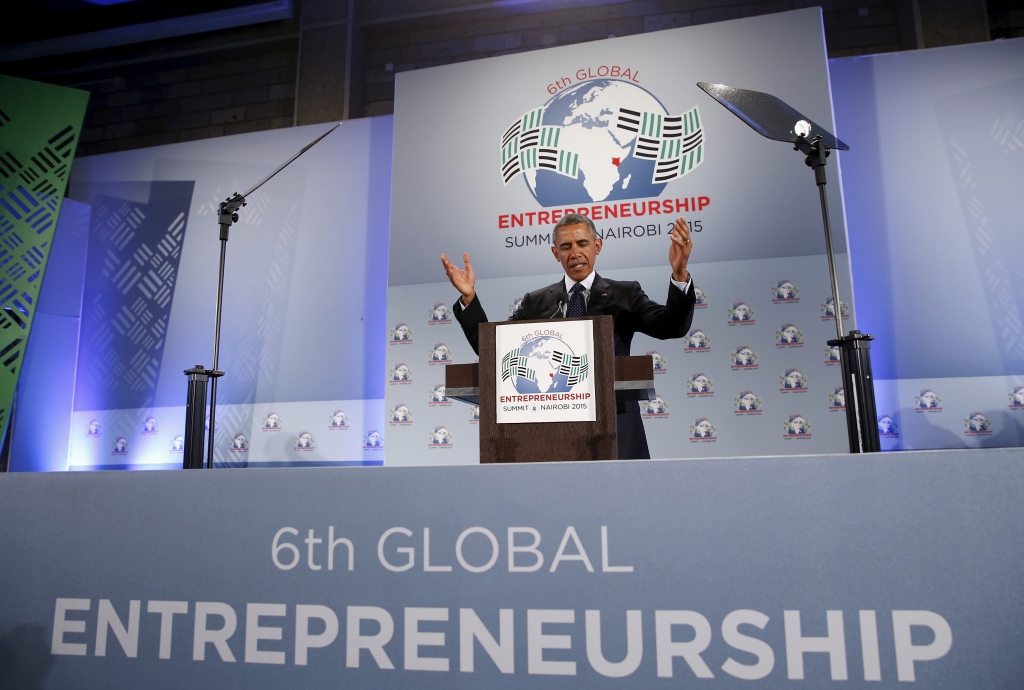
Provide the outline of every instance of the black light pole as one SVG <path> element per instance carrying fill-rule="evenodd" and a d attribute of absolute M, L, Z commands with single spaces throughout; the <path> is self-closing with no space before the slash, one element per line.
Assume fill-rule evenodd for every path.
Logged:
<path fill-rule="evenodd" d="M 226 372 L 218 370 L 219 358 L 226 251 L 231 225 L 239 220 L 238 211 L 246 205 L 246 198 L 308 150 L 340 126 L 339 122 L 303 148 L 244 194 L 235 193 L 219 204 L 218 220 L 220 228 L 220 252 L 212 369 L 206 369 L 200 364 L 183 372 L 189 377 L 186 411 L 186 422 L 183 465 L 183 469 L 199 469 L 203 467 L 203 444 L 205 428 L 204 418 L 207 380 L 210 382 L 209 434 L 205 467 L 213 468 L 215 444 L 217 381 Z"/>
<path fill-rule="evenodd" d="M 870 358 L 870 342 L 874 336 L 853 329 L 847 336 L 843 334 L 841 301 L 839 295 L 826 193 L 826 160 L 832 150 L 850 150 L 847 145 L 781 100 L 770 94 L 703 82 L 697 82 L 699 87 L 764 137 L 794 144 L 794 149 L 806 155 L 805 162 L 814 171 L 822 212 L 837 337 L 827 344 L 840 347 L 850 453 L 880 452 Z"/>

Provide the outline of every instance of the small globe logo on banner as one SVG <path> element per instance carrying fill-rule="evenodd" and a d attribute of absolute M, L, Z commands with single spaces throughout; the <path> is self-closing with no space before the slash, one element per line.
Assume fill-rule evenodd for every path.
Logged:
<path fill-rule="evenodd" d="M 791 414 L 783 424 L 784 437 L 811 437 L 811 425 L 801 414 Z"/>
<path fill-rule="evenodd" d="M 833 392 L 829 393 L 830 409 L 838 410 L 841 409 L 845 409 L 845 392 L 843 387 L 836 387 Z"/>
<path fill-rule="evenodd" d="M 976 411 L 970 413 L 968 417 L 964 420 L 965 432 L 966 435 L 990 435 L 993 433 L 992 422 L 984 416 L 984 414 Z"/>
<path fill-rule="evenodd" d="M 280 430 L 282 427 L 282 420 L 276 412 L 271 412 L 263 418 L 261 428 L 265 430 Z"/>
<path fill-rule="evenodd" d="M 343 410 L 335 410 L 329 417 L 329 429 L 344 429 L 348 428 L 348 418 L 346 414 Z"/>
<path fill-rule="evenodd" d="M 373 450 L 382 449 L 384 446 L 384 441 L 383 436 L 378 430 L 371 430 L 364 435 L 364 449 L 369 450 Z"/>
<path fill-rule="evenodd" d="M 660 395 L 656 395 L 654 400 L 645 401 L 641 400 L 639 403 L 642 415 L 646 417 L 667 417 L 669 414 L 669 405 Z"/>
<path fill-rule="evenodd" d="M 411 328 L 404 323 L 397 323 L 390 333 L 390 338 L 392 342 L 411 342 L 413 338 L 413 333 Z"/>
<path fill-rule="evenodd" d="M 692 329 L 685 338 L 685 349 L 698 351 L 703 350 L 709 350 L 711 340 L 709 336 L 699 329 Z"/>
<path fill-rule="evenodd" d="M 508 314 L 510 317 L 518 310 L 522 303 L 523 299 L 524 298 L 520 297 L 513 300 L 513 302 L 509 304 L 509 310 Z"/>
<path fill-rule="evenodd" d="M 663 356 L 656 351 L 650 351 L 645 353 L 653 358 L 654 373 L 663 373 L 667 372 L 667 361 L 664 356 Z"/>
<path fill-rule="evenodd" d="M 898 426 L 894 419 L 888 414 L 884 414 L 878 417 L 877 422 L 879 435 L 883 437 L 898 437 L 899 435 Z"/>
<path fill-rule="evenodd" d="M 114 442 L 112 452 L 114 454 L 121 455 L 126 454 L 128 450 L 128 442 L 124 437 L 120 436 Z"/>
<path fill-rule="evenodd" d="M 171 442 L 170 447 L 170 452 L 183 452 L 184 446 L 184 439 L 183 435 L 179 434 L 174 436 Z"/>
<path fill-rule="evenodd" d="M 428 434 L 428 445 L 435 447 L 450 447 L 452 444 L 453 436 L 449 430 L 443 426 L 437 426 Z"/>
<path fill-rule="evenodd" d="M 734 400 L 735 411 L 738 415 L 740 413 L 759 412 L 761 409 L 761 399 L 757 397 L 752 391 L 747 390 L 741 392 Z"/>
<path fill-rule="evenodd" d="M 839 345 L 827 346 L 825 350 L 825 358 L 826 364 L 835 364 L 840 362 L 841 358 Z"/>
<path fill-rule="evenodd" d="M 557 393 L 568 392 L 580 382 L 587 379 L 589 375 L 589 363 L 587 355 L 575 356 L 568 344 L 553 335 L 544 335 L 531 338 L 518 347 L 505 354 L 501 363 L 502 381 L 510 380 L 516 391 L 521 394 L 536 393 Z"/>
<path fill-rule="evenodd" d="M 239 452 L 248 451 L 249 447 L 249 443 L 244 433 L 237 433 L 232 439 L 229 450 L 233 452 Z"/>
<path fill-rule="evenodd" d="M 436 384 L 431 390 L 429 396 L 429 404 L 437 405 L 446 404 L 450 404 L 450 400 L 446 395 L 446 388 L 444 384 Z"/>
<path fill-rule="evenodd" d="M 784 324 L 776 333 L 777 347 L 782 347 L 803 345 L 802 337 L 803 333 L 793 324 Z"/>
<path fill-rule="evenodd" d="M 413 374 L 411 368 L 404 363 L 398 363 L 390 370 L 388 375 L 389 381 L 396 382 L 408 382 L 413 380 Z"/>
<path fill-rule="evenodd" d="M 729 355 L 732 363 L 731 368 L 735 369 L 740 368 L 757 368 L 757 363 L 758 355 L 748 346 L 744 345 L 738 347 Z"/>
<path fill-rule="evenodd" d="M 938 411 L 942 409 L 941 404 L 942 400 L 931 388 L 921 389 L 919 394 L 915 396 L 916 410 L 925 410 Z"/>
<path fill-rule="evenodd" d="M 94 419 L 88 423 L 85 435 L 88 437 L 98 437 L 102 435 L 102 427 L 99 421 Z"/>
<path fill-rule="evenodd" d="M 1008 395 L 1011 408 L 1020 409 L 1024 409 L 1024 386 L 1016 386 Z"/>
<path fill-rule="evenodd" d="M 743 302 L 737 302 L 727 309 L 728 318 L 730 325 L 741 322 L 746 323 L 754 323 L 754 310 Z"/>
<path fill-rule="evenodd" d="M 826 320 L 835 319 L 835 311 L 833 298 L 829 297 L 821 305 L 822 319 Z M 843 318 L 845 319 L 849 318 L 849 309 L 847 303 L 840 302 L 840 306 Z"/>
<path fill-rule="evenodd" d="M 312 450 L 314 447 L 314 440 L 310 433 L 303 431 L 294 438 L 295 447 L 294 445 L 295 450 L 299 450 L 303 451 Z"/>
<path fill-rule="evenodd" d="M 807 390 L 807 377 L 802 374 L 796 368 L 791 368 L 786 370 L 784 374 L 780 378 L 781 391 L 800 390 Z"/>
<path fill-rule="evenodd" d="M 708 304 L 708 297 L 706 293 L 699 288 L 694 285 L 694 290 L 695 308 L 706 308 Z"/>
<path fill-rule="evenodd" d="M 688 396 L 699 395 L 713 395 L 714 383 L 705 373 L 698 372 L 692 375 L 686 382 L 686 388 Z"/>
<path fill-rule="evenodd" d="M 449 307 L 442 302 L 440 302 L 433 305 L 428 314 L 428 319 L 430 323 L 451 323 L 451 311 Z"/>
<path fill-rule="evenodd" d="M 389 410 L 389 424 L 394 425 L 406 425 L 412 423 L 412 411 L 403 403 L 399 403 Z"/>
<path fill-rule="evenodd" d="M 158 425 L 157 420 L 151 416 L 146 418 L 144 422 L 143 427 L 141 433 L 145 435 L 149 435 L 158 433 Z"/>
<path fill-rule="evenodd" d="M 694 424 L 690 425 L 691 440 L 713 440 L 717 438 L 716 435 L 717 428 L 706 418 L 702 417 L 696 419 Z"/>
<path fill-rule="evenodd" d="M 471 423 L 475 422 L 479 422 L 480 416 L 480 410 L 479 406 L 475 405 L 470 407 L 470 417 L 469 419 Z"/>
<path fill-rule="evenodd" d="M 799 290 L 790 280 L 780 280 L 771 290 L 772 299 L 773 303 L 784 303 L 799 302 Z"/>
<path fill-rule="evenodd" d="M 452 351 L 444 342 L 436 344 L 428 350 L 428 358 L 431 363 L 448 363 L 452 361 Z"/>
<path fill-rule="evenodd" d="M 534 197 L 544 207 L 622 199 L 659 197 L 668 181 L 686 175 L 703 162 L 704 152 L 702 128 L 697 106 L 680 115 L 672 116 L 654 95 L 630 81 L 632 74 L 615 74 L 604 68 L 613 79 L 593 79 L 582 82 L 557 94 L 545 105 L 527 112 L 505 129 L 501 138 L 500 161 L 502 178 L 506 185 L 521 173 Z"/>

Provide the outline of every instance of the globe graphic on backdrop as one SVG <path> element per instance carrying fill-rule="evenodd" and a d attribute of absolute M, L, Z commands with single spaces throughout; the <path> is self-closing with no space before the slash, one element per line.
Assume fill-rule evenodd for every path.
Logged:
<path fill-rule="evenodd" d="M 568 383 L 568 377 L 558 372 L 559 365 L 552 360 L 552 354 L 556 351 L 571 355 L 573 350 L 563 341 L 553 336 L 539 336 L 526 341 L 520 348 L 520 357 L 527 358 L 527 368 L 535 373 L 536 381 L 520 376 L 513 377 L 513 385 L 519 394 L 539 393 L 569 392 L 571 388 Z"/>
<path fill-rule="evenodd" d="M 615 123 L 620 107 L 635 111 L 669 114 L 663 105 L 648 91 L 627 81 L 600 79 L 581 83 L 557 95 L 546 105 L 542 125 L 562 126 L 559 147 L 579 154 L 580 175 L 573 179 L 549 170 L 539 169 L 524 171 L 527 184 L 534 197 L 544 207 L 652 197 L 656 197 L 664 190 L 666 183 L 652 183 L 655 160 L 634 158 L 631 153 L 636 133 L 616 128 Z"/>

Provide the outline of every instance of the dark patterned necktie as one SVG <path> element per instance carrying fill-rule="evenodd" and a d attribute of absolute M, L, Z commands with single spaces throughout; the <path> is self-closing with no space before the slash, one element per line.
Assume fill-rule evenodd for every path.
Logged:
<path fill-rule="evenodd" d="M 570 291 L 571 295 L 568 305 L 568 317 L 583 317 L 586 313 L 586 306 L 583 293 L 585 287 L 580 283 L 575 283 Z"/>

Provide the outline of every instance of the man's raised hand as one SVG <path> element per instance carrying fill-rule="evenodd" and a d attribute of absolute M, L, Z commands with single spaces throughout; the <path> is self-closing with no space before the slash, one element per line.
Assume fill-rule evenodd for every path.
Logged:
<path fill-rule="evenodd" d="M 475 297 L 475 274 L 471 265 L 468 252 L 463 254 L 463 260 L 465 265 L 465 269 L 460 269 L 448 259 L 446 255 L 442 253 L 440 257 L 446 273 L 451 283 L 461 294 L 462 305 L 467 306 L 472 302 Z"/>
<path fill-rule="evenodd" d="M 675 222 L 671 235 L 671 244 L 669 252 L 669 259 L 672 269 L 672 278 L 678 282 L 684 282 L 688 280 L 687 264 L 693 246 L 689 226 L 683 217 L 678 217 Z"/>

